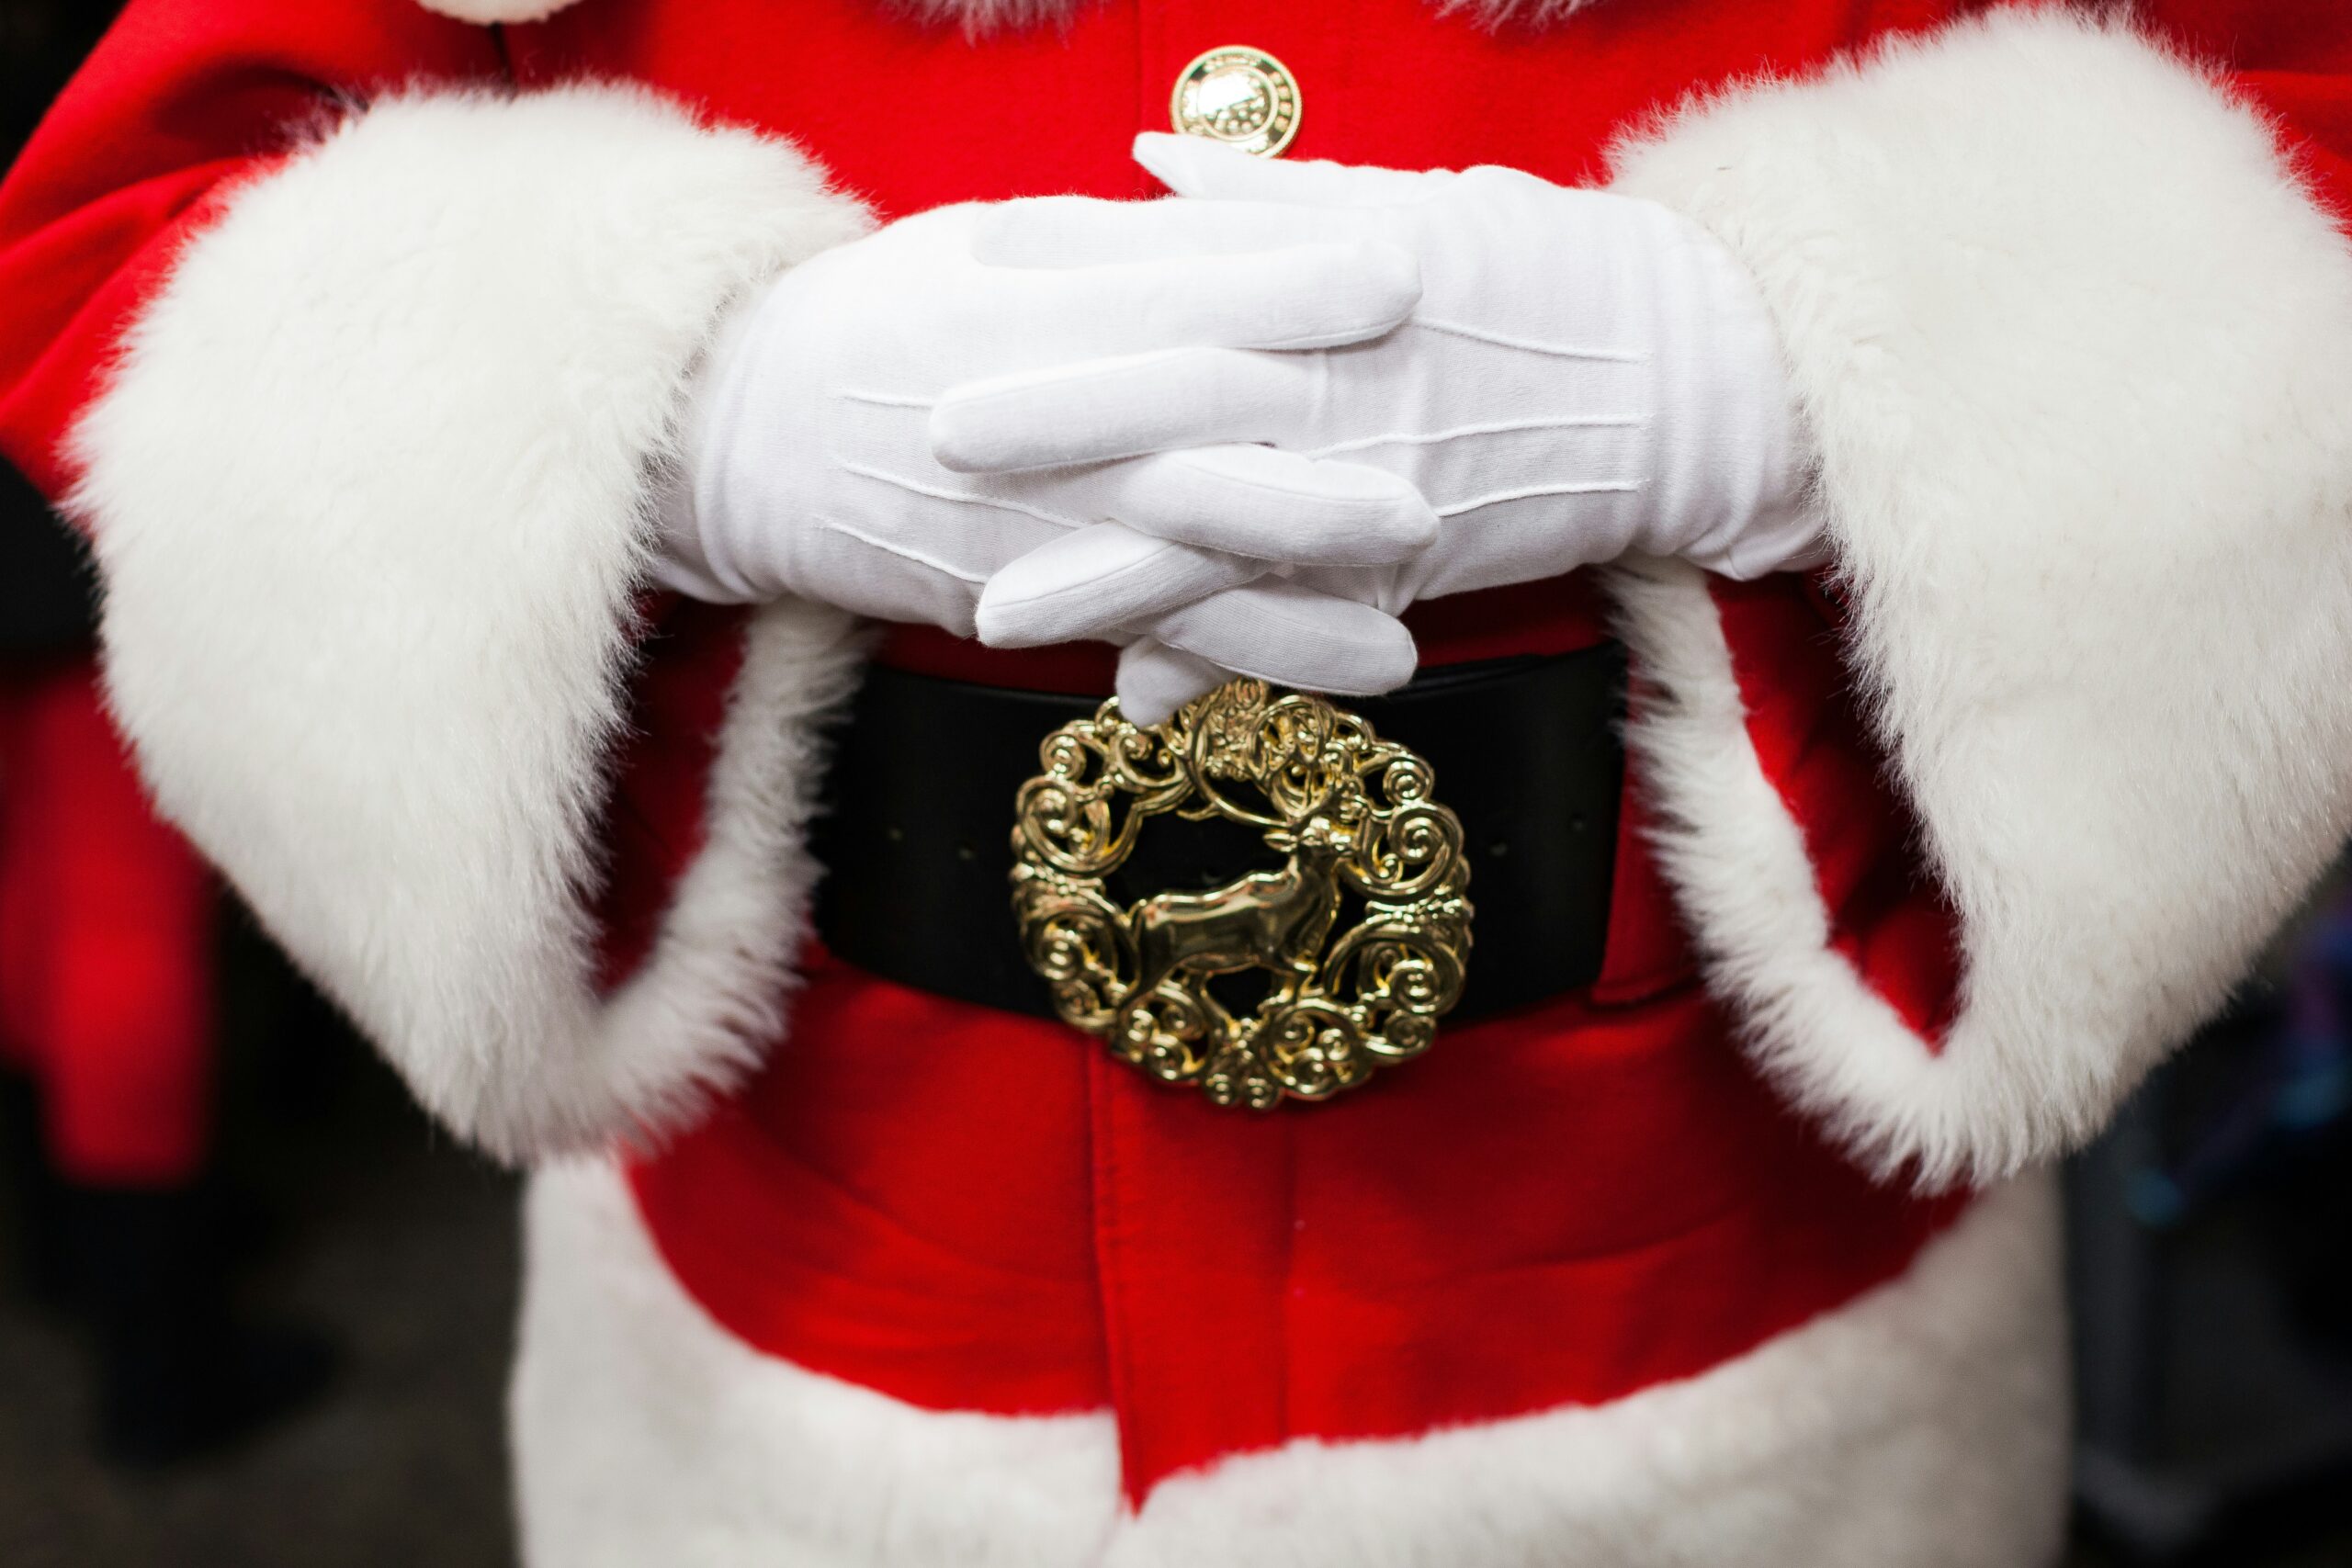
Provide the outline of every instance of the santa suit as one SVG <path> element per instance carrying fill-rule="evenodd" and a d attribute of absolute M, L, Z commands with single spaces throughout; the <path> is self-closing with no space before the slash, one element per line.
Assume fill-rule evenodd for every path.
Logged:
<path fill-rule="evenodd" d="M 2352 259 L 2328 204 L 2352 137 L 2352 23 L 2257 0 L 2013 11 L 1938 0 L 1593 0 L 1496 24 L 1421 0 L 1101 0 L 1025 27 L 978 0 L 927 19 L 867 0 L 361 3 L 137 0 L 15 175 L 0 205 L 0 434 L 89 525 L 105 572 L 112 695 L 161 799 L 451 1124 L 499 1154 L 537 1163 L 514 1420 L 526 1553 L 539 1563 L 2023 1564 L 2052 1556 L 2064 1507 L 2065 1397 L 2048 1159 L 2082 1136 L 2220 998 L 2352 823 Z M 1804 409 L 1837 574 L 1732 585 L 1662 562 L 1432 604 L 1413 617 L 1425 664 L 1624 639 L 1634 659 L 1633 752 L 1604 971 L 1595 986 L 1472 1026 L 1351 1100 L 1250 1118 L 1144 1081 L 1066 1029 L 897 987 L 800 948 L 821 725 L 872 647 L 840 613 L 792 600 L 745 615 L 646 595 L 649 500 L 698 355 L 729 300 L 876 218 L 1032 193 L 1152 194 L 1126 152 L 1193 56 L 1228 43 L 1279 56 L 1305 102 L 1295 155 L 1410 168 L 1491 163 L 1651 198 L 1695 218 L 1754 274 Z M 1012 656 L 901 630 L 875 657 L 997 684 L 1106 690 L 1100 649 Z"/>

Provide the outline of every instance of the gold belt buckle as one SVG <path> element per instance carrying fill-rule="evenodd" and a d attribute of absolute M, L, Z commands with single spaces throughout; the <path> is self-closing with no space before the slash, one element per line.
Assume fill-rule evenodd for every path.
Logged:
<path fill-rule="evenodd" d="M 1040 771 L 1019 789 L 1013 839 L 1012 903 L 1028 962 L 1049 984 L 1058 1017 L 1104 1043 L 1114 1056 L 1167 1083 L 1197 1083 L 1213 1102 L 1269 1110 L 1287 1098 L 1323 1100 L 1428 1049 L 1464 985 L 1473 911 L 1461 821 L 1433 796 L 1434 770 L 1409 748 L 1379 739 L 1364 718 L 1321 698 L 1238 679 L 1193 702 L 1163 724 L 1139 728 L 1121 716 L 1115 699 L 1044 738 Z M 1151 818 L 1170 813 L 1193 820 L 1219 818 L 1254 829 L 1287 863 L 1204 892 L 1155 892 L 1122 908 L 1105 887 Z M 1253 969 L 1271 972 L 1272 985 L 1253 1011 L 1236 1016 L 1208 987 L 1212 977 Z"/>

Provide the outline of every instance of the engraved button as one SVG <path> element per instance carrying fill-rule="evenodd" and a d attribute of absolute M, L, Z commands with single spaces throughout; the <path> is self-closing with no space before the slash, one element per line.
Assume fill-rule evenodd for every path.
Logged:
<path fill-rule="evenodd" d="M 1194 59 L 1180 73 L 1171 100 L 1171 123 L 1177 131 L 1218 141 L 1261 156 L 1278 156 L 1296 134 L 1301 114 L 1301 99 L 1295 77 L 1277 59 L 1260 50 L 1238 45 L 1210 50 Z"/>

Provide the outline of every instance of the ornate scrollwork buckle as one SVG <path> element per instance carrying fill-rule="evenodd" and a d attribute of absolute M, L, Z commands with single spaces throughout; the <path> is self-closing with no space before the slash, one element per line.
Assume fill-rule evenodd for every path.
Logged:
<path fill-rule="evenodd" d="M 1045 737 L 1040 769 L 1017 793 L 1012 902 L 1028 961 L 1049 984 L 1059 1018 L 1102 1041 L 1115 1056 L 1168 1083 L 1197 1083 L 1214 1102 L 1266 1110 L 1286 1099 L 1325 1100 L 1428 1049 L 1463 986 L 1473 914 L 1460 820 L 1433 797 L 1433 770 L 1408 748 L 1379 739 L 1363 717 L 1310 694 L 1272 693 L 1262 682 L 1238 679 L 1148 728 L 1126 721 L 1114 700 Z M 1168 813 L 1196 821 L 1218 818 L 1255 829 L 1287 863 L 1203 892 L 1163 891 L 1117 904 L 1105 881 L 1126 862 L 1148 819 Z M 1262 1001 L 1238 1013 L 1210 989 L 1215 977 L 1253 970 L 1272 976 Z"/>

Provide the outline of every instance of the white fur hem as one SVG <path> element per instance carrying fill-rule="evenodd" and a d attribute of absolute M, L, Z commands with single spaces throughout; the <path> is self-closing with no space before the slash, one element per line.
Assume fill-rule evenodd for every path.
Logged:
<path fill-rule="evenodd" d="M 664 455 L 682 385 L 716 317 L 744 288 L 862 227 L 863 214 L 781 142 L 699 125 L 668 103 L 632 89 L 577 87 L 542 94 L 404 96 L 368 108 L 227 202 L 134 327 L 114 381 L 76 434 L 85 477 L 73 503 L 89 521 L 107 586 L 104 626 L 111 698 L 163 807 L 232 878 L 274 932 L 387 1051 L 427 1105 L 461 1133 L 506 1157 L 592 1144 L 672 1115 L 767 1042 L 809 875 L 797 844 L 813 769 L 809 724 L 854 669 L 847 617 L 807 605 L 778 606 L 757 624 L 728 720 L 705 850 L 684 882 L 646 970 L 607 1004 L 595 995 L 587 888 L 645 549 L 648 473 Z"/>
<path fill-rule="evenodd" d="M 527 1289 L 512 1409 L 526 1561 L 537 1568 L 741 1568 L 780 1562 L 809 1568 L 1661 1568 L 1737 1563 L 1747 1568 L 2033 1568 L 2055 1560 L 2066 1492 L 2066 1389 L 2053 1182 L 2037 1175 L 1986 1196 L 1899 1280 L 1709 1373 L 1623 1400 L 1402 1441 L 1296 1444 L 1163 1483 L 1136 1515 L 1121 1508 L 1114 1428 L 1103 1414 L 1024 1418 L 925 1412 L 753 1352 L 710 1323 L 666 1274 L 614 1168 L 582 1164 L 539 1174 L 529 1199 Z"/>
<path fill-rule="evenodd" d="M 1872 1164 L 1935 1182 L 1996 1178 L 2091 1134 L 2159 1056 L 2217 1006 L 2352 827 L 2352 250 L 2283 164 L 2268 129 L 2211 80 L 2124 28 L 2027 6 L 1911 40 L 1806 83 L 1760 85 L 1692 107 L 1623 155 L 1616 186 L 1697 218 L 1749 265 L 1777 321 L 1821 458 L 1819 498 L 1854 608 L 1853 657 L 1938 873 L 1962 920 L 1963 1009 L 1934 1055 L 1825 947 L 1827 921 L 1794 828 L 1748 748 L 1719 625 L 1696 580 L 1668 570 L 1626 579 L 1632 635 L 1658 687 L 1634 739 L 1668 818 L 1666 858 L 1719 987 L 1743 1011 L 1768 1066 Z"/>

